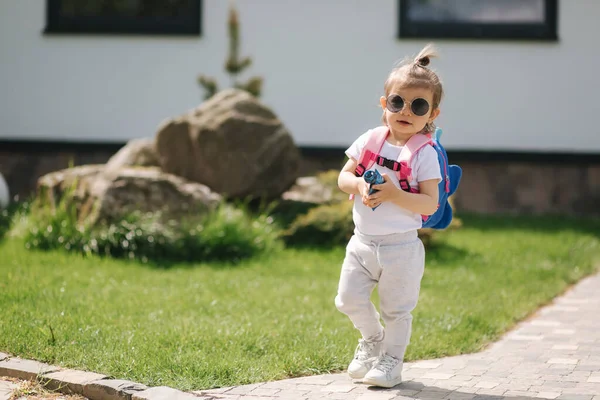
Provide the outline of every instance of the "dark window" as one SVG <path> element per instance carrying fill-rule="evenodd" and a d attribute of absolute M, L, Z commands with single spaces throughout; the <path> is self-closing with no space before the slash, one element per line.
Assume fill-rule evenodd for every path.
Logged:
<path fill-rule="evenodd" d="M 201 0 L 47 0 L 47 23 L 45 32 L 50 33 L 120 34 L 162 34 L 185 35 L 201 35 Z"/>
<path fill-rule="evenodd" d="M 461 38 L 484 39 L 521 39 L 544 40 L 557 40 L 557 0 L 399 0 L 399 6 L 400 18 L 399 37 L 406 38 L 456 39 Z"/>

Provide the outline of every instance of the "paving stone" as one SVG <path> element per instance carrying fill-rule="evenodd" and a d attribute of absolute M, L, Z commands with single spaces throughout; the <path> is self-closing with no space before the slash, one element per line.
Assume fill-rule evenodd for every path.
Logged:
<path fill-rule="evenodd" d="M 458 391 L 454 391 L 446 396 L 445 399 L 452 400 L 472 400 L 476 395 L 477 394 L 471 393 L 466 393 Z"/>
<path fill-rule="evenodd" d="M 198 396 L 191 393 L 187 393 L 174 389 L 164 386 L 150 388 L 144 391 L 138 392 L 132 395 L 132 400 L 199 400 Z"/>
<path fill-rule="evenodd" d="M 556 329 L 552 331 L 553 334 L 562 335 L 573 335 L 577 332 L 573 329 Z"/>
<path fill-rule="evenodd" d="M 539 341 L 544 339 L 544 335 L 524 335 L 514 334 L 507 337 L 511 340 L 528 341 Z"/>
<path fill-rule="evenodd" d="M 433 372 L 429 372 L 424 375 L 423 378 L 427 379 L 446 380 L 451 379 L 454 375 L 455 374 L 443 373 Z"/>
<path fill-rule="evenodd" d="M 548 361 L 549 364 L 571 364 L 576 365 L 579 361 L 578 359 L 558 358 L 553 358 Z"/>
<path fill-rule="evenodd" d="M 320 393 L 318 394 L 313 394 L 309 396 L 310 400 L 320 399 L 333 400 L 355 400 L 361 394 L 357 393 Z M 251 398 L 245 398 L 242 400 L 256 400 Z M 273 400 L 273 398 L 265 399 L 266 400 Z M 285 397 L 282 398 L 285 399 Z"/>
<path fill-rule="evenodd" d="M 472 387 L 461 386 L 457 391 L 459 392 L 472 394 L 476 394 L 477 391 L 481 389 Z"/>
<path fill-rule="evenodd" d="M 486 369 L 464 368 L 466 369 L 459 370 L 458 369 L 457 374 L 466 375 L 477 377 L 483 375 L 489 371 Z"/>
<path fill-rule="evenodd" d="M 575 367 L 574 370 L 577 371 L 587 371 L 594 372 L 600 370 L 600 366 L 592 365 L 581 365 L 581 363 Z"/>
<path fill-rule="evenodd" d="M 15 384 L 9 381 L 4 381 L 0 379 L 0 400 L 10 400 L 14 391 L 15 390 L 19 387 Z"/>
<path fill-rule="evenodd" d="M 505 388 L 508 392 L 508 390 L 519 391 L 526 391 L 530 390 L 531 387 L 534 386 L 531 382 L 525 381 L 515 381 L 513 380 L 508 383 L 504 383 L 499 386 L 503 388 Z"/>
<path fill-rule="evenodd" d="M 547 381 L 541 386 L 548 388 L 558 388 L 563 389 L 572 388 L 576 387 L 576 383 L 570 382 L 551 381 Z"/>
<path fill-rule="evenodd" d="M 429 400 L 427 399 L 434 400 L 443 399 L 448 395 L 447 391 L 428 390 L 424 390 L 417 394 L 418 399 Z"/>
<path fill-rule="evenodd" d="M 213 394 L 220 394 L 225 393 L 233 388 L 234 387 L 224 387 L 220 388 L 210 389 L 210 392 Z M 199 395 L 201 395 L 207 391 L 205 390 L 200 390 L 196 391 L 191 392 Z"/>
<path fill-rule="evenodd" d="M 529 323 L 534 326 L 551 327 L 557 327 L 562 325 L 561 321 L 555 320 L 544 319 L 540 319 L 538 320 L 534 320 Z"/>
<path fill-rule="evenodd" d="M 547 366 L 550 371 L 548 374 L 555 374 L 564 375 L 569 374 L 573 371 L 574 371 L 577 366 L 573 364 L 550 364 L 546 363 Z"/>
<path fill-rule="evenodd" d="M 524 391 L 510 390 L 503 393 L 503 395 L 507 397 L 537 397 L 538 392 Z"/>
<path fill-rule="evenodd" d="M 537 396 L 535 396 L 539 398 L 550 399 L 555 399 L 561 395 L 561 393 L 559 392 L 539 392 Z"/>
<path fill-rule="evenodd" d="M 447 384 L 447 381 L 442 381 L 438 384 L 436 384 L 436 387 L 444 390 L 448 393 L 459 389 L 461 387 L 458 385 L 451 385 Z"/>
<path fill-rule="evenodd" d="M 504 394 L 507 390 L 503 388 L 499 388 L 498 387 L 494 388 L 490 388 L 492 389 L 486 388 L 479 388 L 476 393 L 478 395 L 482 395 L 482 394 L 486 395 L 495 396 L 504 396 Z"/>
<path fill-rule="evenodd" d="M 347 393 L 351 391 L 356 388 L 356 385 L 348 384 L 333 384 L 322 387 L 320 390 L 324 392 L 332 392 L 343 393 Z"/>
<path fill-rule="evenodd" d="M 419 392 L 425 388 L 424 384 L 421 383 L 416 381 L 403 381 L 397 389 L 399 392 L 408 391 L 415 391 Z M 402 394 L 404 393 L 399 393 Z"/>
<path fill-rule="evenodd" d="M 441 362 L 429 361 L 425 361 L 423 362 L 417 363 L 413 365 L 411 369 L 433 369 L 437 368 L 443 364 Z"/>
<path fill-rule="evenodd" d="M 300 384 L 299 384 L 297 385 L 296 386 L 296 390 L 299 390 L 311 392 L 320 392 L 320 391 L 323 386 L 321 385 Z"/>
<path fill-rule="evenodd" d="M 413 397 L 420 392 L 420 390 L 416 390 L 406 389 L 401 388 L 396 390 L 395 391 L 395 392 L 402 396 Z"/>
<path fill-rule="evenodd" d="M 84 388 L 85 385 L 108 377 L 105 375 L 89 372 L 67 369 L 66 369 L 55 372 L 47 373 L 39 377 L 39 379 L 45 387 L 50 390 L 57 391 L 68 394 L 74 393 L 79 394 L 83 394 Z"/>
<path fill-rule="evenodd" d="M 358 398 L 357 396 L 356 400 L 388 400 L 397 399 L 398 397 L 395 393 L 383 392 L 371 392 L 373 393 L 369 393 L 361 394 Z"/>
<path fill-rule="evenodd" d="M 46 364 L 35 361 L 16 358 L 10 358 L 0 361 L 0 376 L 4 376 L 27 380 L 35 380 L 39 375 L 60 370 L 59 367 Z"/>
<path fill-rule="evenodd" d="M 436 381 L 435 379 L 428 379 L 422 378 L 418 378 L 413 381 L 418 382 L 422 384 L 426 387 L 430 387 L 434 385 Z"/>
<path fill-rule="evenodd" d="M 241 386 L 234 387 L 226 393 L 230 394 L 249 395 L 251 391 L 260 387 L 265 383 L 260 383 L 258 384 L 252 384 Z M 315 386 L 317 385 L 313 385 L 313 387 Z"/>
<path fill-rule="evenodd" d="M 475 378 L 473 376 L 469 375 L 458 374 L 453 376 L 450 379 L 451 382 L 456 382 L 458 383 L 471 381 Z"/>
<path fill-rule="evenodd" d="M 573 388 L 566 388 L 561 390 L 563 394 L 588 395 L 595 395 L 599 393 L 600 393 L 600 386 L 592 387 L 588 387 L 580 384 Z"/>
<path fill-rule="evenodd" d="M 492 389 L 498 386 L 500 384 L 497 382 L 485 381 L 481 381 L 474 385 L 475 388 L 481 388 Z"/>
<path fill-rule="evenodd" d="M 96 400 L 130 399 L 134 393 L 140 392 L 148 389 L 149 388 L 145 385 L 125 380 L 107 379 L 103 379 L 88 383 L 83 386 L 83 396 Z"/>
<path fill-rule="evenodd" d="M 506 399 L 502 396 L 486 395 L 476 394 L 476 397 L 475 395 L 474 400 L 503 400 Z M 513 400 L 515 399 L 510 399 Z"/>

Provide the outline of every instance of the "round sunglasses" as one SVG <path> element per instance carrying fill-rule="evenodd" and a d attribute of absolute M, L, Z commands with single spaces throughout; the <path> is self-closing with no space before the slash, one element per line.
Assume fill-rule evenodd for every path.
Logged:
<path fill-rule="evenodd" d="M 386 108 L 392 113 L 397 113 L 401 111 L 404 107 L 407 102 L 412 113 L 417 116 L 422 116 L 426 115 L 430 108 L 428 101 L 422 98 L 418 98 L 414 99 L 410 102 L 408 102 L 399 95 L 395 94 L 392 94 L 387 97 L 386 102 Z"/>

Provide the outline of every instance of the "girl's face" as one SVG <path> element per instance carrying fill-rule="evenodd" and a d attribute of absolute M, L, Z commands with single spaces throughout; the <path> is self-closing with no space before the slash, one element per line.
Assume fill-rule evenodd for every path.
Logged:
<path fill-rule="evenodd" d="M 409 88 L 396 84 L 391 89 L 387 97 L 382 96 L 380 100 L 381 105 L 385 113 L 385 120 L 387 125 L 393 132 L 402 136 L 411 136 L 423 130 L 426 124 L 433 121 L 439 115 L 440 109 L 432 110 L 433 97 L 433 93 L 428 89 L 416 87 Z"/>

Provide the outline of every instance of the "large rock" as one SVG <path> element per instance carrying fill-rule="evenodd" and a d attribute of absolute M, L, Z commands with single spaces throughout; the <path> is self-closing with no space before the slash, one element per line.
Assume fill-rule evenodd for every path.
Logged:
<path fill-rule="evenodd" d="M 283 200 L 317 204 L 323 204 L 341 201 L 348 202 L 350 196 L 339 189 L 337 182 L 339 174 L 339 170 L 328 170 L 317 174 L 316 176 L 306 176 L 298 178 L 293 186 L 281 196 Z"/>
<path fill-rule="evenodd" d="M 154 139 L 150 138 L 143 138 L 130 140 L 127 144 L 109 159 L 106 165 L 106 173 L 109 174 L 114 173 L 124 167 L 138 166 L 151 167 L 159 167 L 160 165 L 155 147 Z"/>
<path fill-rule="evenodd" d="M 211 211 L 221 200 L 221 196 L 213 192 L 207 187 L 164 172 L 157 168 L 123 168 L 106 175 L 104 165 L 87 165 L 58 171 L 42 176 L 38 181 L 38 198 L 44 203 L 54 207 L 64 198 L 76 208 L 79 221 L 94 224 L 101 222 L 115 222 L 135 211 L 146 212 L 162 212 L 165 219 L 179 218 L 192 211 L 196 216 Z M 71 191 L 70 195 L 65 198 L 66 191 Z"/>
<path fill-rule="evenodd" d="M 165 171 L 206 185 L 214 191 L 234 198 L 247 197 L 262 197 L 273 198 L 278 197 L 292 186 L 298 176 L 300 161 L 300 153 L 288 131 L 275 114 L 251 95 L 244 91 L 236 89 L 228 89 L 217 94 L 189 113 L 167 120 L 160 126 L 155 139 L 161 168 Z"/>
<path fill-rule="evenodd" d="M 0 172 L 0 209 L 6 208 L 9 204 L 10 200 L 10 194 L 8 185 L 2 174 Z"/>

